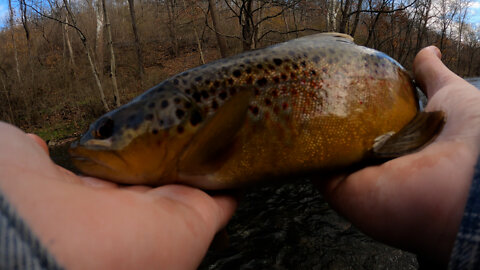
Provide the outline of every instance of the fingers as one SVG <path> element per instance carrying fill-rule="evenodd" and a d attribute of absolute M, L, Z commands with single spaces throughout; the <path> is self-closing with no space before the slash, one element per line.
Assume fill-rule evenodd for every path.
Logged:
<path fill-rule="evenodd" d="M 37 135 L 35 134 L 29 133 L 26 135 L 30 138 L 45 151 L 45 152 L 48 156 L 49 152 L 48 147 L 44 140 Z"/>
<path fill-rule="evenodd" d="M 237 204 L 236 200 L 232 196 L 222 195 L 210 196 L 203 191 L 191 187 L 180 185 L 167 185 L 150 190 L 148 193 L 159 198 L 167 198 L 194 210 L 204 222 L 206 224 L 216 232 L 217 231 L 224 227 L 233 214 Z"/>
<path fill-rule="evenodd" d="M 453 79 L 454 80 L 459 78 L 442 63 L 441 58 L 441 53 L 439 49 L 434 46 L 430 46 L 423 49 L 418 53 L 414 60 L 413 66 L 413 70 L 415 78 L 420 87 L 427 95 L 429 99 L 444 85 L 449 81 Z"/>

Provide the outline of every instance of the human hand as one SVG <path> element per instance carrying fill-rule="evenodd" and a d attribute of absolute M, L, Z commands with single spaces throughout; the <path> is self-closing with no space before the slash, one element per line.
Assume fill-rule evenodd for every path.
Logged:
<path fill-rule="evenodd" d="M 414 76 L 429 98 L 426 111 L 444 111 L 446 115 L 446 123 L 442 131 L 434 142 L 418 152 L 389 161 L 379 166 L 368 167 L 352 174 L 340 176 L 321 184 L 326 199 L 332 206 L 363 231 L 375 238 L 398 247 L 406 249 L 441 263 L 447 263 L 451 252 L 462 217 L 473 175 L 473 171 L 480 151 L 480 91 L 446 68 L 440 60 L 440 51 L 434 47 L 429 47 L 420 51 L 414 60 Z"/>
<path fill-rule="evenodd" d="M 141 186 L 121 187 L 112 183 L 89 177 L 80 177 L 54 164 L 48 156 L 48 149 L 44 141 L 35 135 L 27 135 L 13 126 L 0 122 L 0 190 L 44 245 L 54 256 L 61 265 L 69 269 L 192 269 L 199 265 L 215 233 L 224 226 L 232 215 L 236 205 L 235 200 L 228 196 L 216 196 L 212 197 L 197 189 L 178 185 L 168 185 L 156 188 Z"/>

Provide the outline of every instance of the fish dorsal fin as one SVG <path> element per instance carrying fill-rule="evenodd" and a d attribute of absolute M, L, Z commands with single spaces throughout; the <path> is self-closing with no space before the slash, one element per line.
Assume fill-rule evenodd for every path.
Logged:
<path fill-rule="evenodd" d="M 335 32 L 323 32 L 325 33 L 320 33 L 320 35 L 331 36 L 337 38 L 345 39 L 351 42 L 354 42 L 354 38 L 351 36 L 347 34 Z"/>
<path fill-rule="evenodd" d="M 373 157 L 378 158 L 395 158 L 415 151 L 419 149 L 435 138 L 441 130 L 445 122 L 445 116 L 443 111 L 435 111 L 433 112 L 420 112 L 403 128 L 398 132 L 393 134 L 391 133 L 387 133 L 376 138 L 372 151 Z"/>
<path fill-rule="evenodd" d="M 230 149 L 234 145 L 235 136 L 244 124 L 252 92 L 245 89 L 241 89 L 217 110 L 215 114 L 197 133 L 185 149 L 180 157 L 178 165 L 178 171 L 182 173 L 193 174 L 202 174 L 210 172 L 223 163 L 226 159 Z"/>

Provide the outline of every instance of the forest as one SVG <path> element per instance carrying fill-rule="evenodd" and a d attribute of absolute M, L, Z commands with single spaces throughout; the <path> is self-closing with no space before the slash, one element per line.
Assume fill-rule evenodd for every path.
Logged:
<path fill-rule="evenodd" d="M 354 37 L 356 43 L 383 51 L 409 69 L 416 53 L 422 48 L 433 44 L 442 50 L 444 62 L 459 75 L 465 77 L 480 75 L 479 31 L 468 19 L 472 0 L 216 0 L 8 0 L 9 13 L 0 32 L 0 120 L 11 123 L 29 132 L 35 132 L 47 140 L 56 140 L 76 135 L 85 130 L 89 123 L 102 114 L 117 107 L 168 77 L 185 70 L 224 57 L 315 33 L 332 31 L 346 33 Z"/>

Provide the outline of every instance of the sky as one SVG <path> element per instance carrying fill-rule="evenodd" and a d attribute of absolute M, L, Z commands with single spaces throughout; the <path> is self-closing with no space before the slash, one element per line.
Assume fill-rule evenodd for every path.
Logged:
<path fill-rule="evenodd" d="M 469 10 L 470 14 L 469 15 L 469 22 L 476 24 L 480 27 L 480 0 L 472 0 L 472 2 L 471 6 Z M 0 27 L 5 26 L 7 21 L 8 15 L 8 0 L 0 0 Z M 15 8 L 18 4 L 18 0 L 12 0 L 12 4 L 13 4 Z"/>

